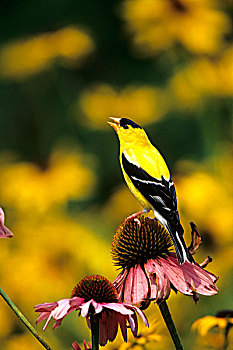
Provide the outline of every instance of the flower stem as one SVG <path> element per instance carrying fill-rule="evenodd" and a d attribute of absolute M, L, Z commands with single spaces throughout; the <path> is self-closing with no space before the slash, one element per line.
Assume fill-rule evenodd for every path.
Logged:
<path fill-rule="evenodd" d="M 91 328 L 92 340 L 92 350 L 98 350 L 99 348 L 99 317 L 95 315 L 94 315 L 90 317 Z"/>
<path fill-rule="evenodd" d="M 20 311 L 7 295 L 0 287 L 0 294 L 17 316 L 24 324 L 34 336 L 43 346 L 44 348 L 48 350 L 52 350 L 48 344 L 41 338 L 37 332 L 30 323 Z"/>
<path fill-rule="evenodd" d="M 158 304 L 162 315 L 170 334 L 176 349 L 179 350 L 183 350 L 183 347 L 176 328 L 171 315 L 167 304 L 166 301 L 162 301 L 162 302 Z"/>

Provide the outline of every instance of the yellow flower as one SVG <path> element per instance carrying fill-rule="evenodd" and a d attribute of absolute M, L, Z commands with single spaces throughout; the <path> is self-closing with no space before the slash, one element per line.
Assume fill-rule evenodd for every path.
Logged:
<path fill-rule="evenodd" d="M 121 350 L 131 350 L 129 349 L 138 350 L 149 349 L 150 344 L 152 344 L 152 348 L 154 348 L 154 343 L 161 343 L 163 339 L 162 335 L 158 333 L 158 322 L 154 322 L 152 321 L 149 328 L 145 329 L 145 327 L 143 327 L 143 331 L 139 333 L 137 337 L 132 337 L 130 334 L 127 342 L 122 342 L 122 339 L 117 338 L 116 342 L 114 344 L 110 344 L 110 343 L 106 345 L 106 350 L 116 349 Z"/>
<path fill-rule="evenodd" d="M 223 41 L 223 35 L 230 30 L 230 21 L 226 15 L 217 9 L 214 0 L 125 0 L 122 9 L 122 16 L 126 22 L 127 28 L 133 35 L 133 43 L 141 55 L 152 55 L 157 53 L 161 50 L 168 49 L 178 43 L 182 44 L 186 49 L 194 53 L 201 54 L 214 54 L 222 47 Z"/>
<path fill-rule="evenodd" d="M 20 334 L 15 334 L 10 337 L 4 345 L 4 350 L 29 350 L 27 349 L 34 350 L 41 350 L 42 347 L 40 343 L 27 331 L 24 332 L 26 333 Z"/>
<path fill-rule="evenodd" d="M 192 330 L 196 330 L 201 336 L 203 336 L 207 335 L 208 332 L 215 327 L 220 328 L 218 329 L 224 330 L 226 327 L 228 323 L 232 323 L 233 326 L 233 317 L 228 317 L 212 316 L 208 315 L 195 321 L 192 326 Z M 233 312 L 231 311 L 232 316 L 233 316 Z"/>
<path fill-rule="evenodd" d="M 167 100 L 172 100 L 173 104 L 175 100 L 176 105 L 187 108 L 187 107 L 191 108 L 196 104 L 202 102 L 206 96 L 233 96 L 233 48 L 226 49 L 219 58 L 213 60 L 205 58 L 201 58 L 193 61 L 174 75 L 170 80 L 166 91 L 174 97 Z"/>
<path fill-rule="evenodd" d="M 24 212 L 36 212 L 40 213 L 44 212 L 54 205 L 60 205 L 64 204 L 71 199 L 84 198 L 91 194 L 94 186 L 95 180 L 94 174 L 88 168 L 84 162 L 88 162 L 80 154 L 61 149 L 57 149 L 52 154 L 47 169 L 40 169 L 36 164 L 27 162 L 14 162 L 0 165 L 0 180 L 2 185 L 1 192 L 1 203 L 12 207 Z"/>
<path fill-rule="evenodd" d="M 52 64 L 54 59 L 59 58 L 65 64 L 78 64 L 84 57 L 92 52 L 94 48 L 94 43 L 87 33 L 74 27 L 67 27 L 56 31 L 40 34 L 39 34 L 29 38 L 19 40 L 5 44 L 0 49 L 0 77 L 17 79 L 21 80 L 46 69 Z"/>
<path fill-rule="evenodd" d="M 130 192 L 127 187 L 128 186 L 123 185 L 123 186 L 117 189 L 116 190 L 109 199 L 105 206 L 103 208 L 101 212 L 101 216 L 103 216 L 103 220 L 109 220 L 110 217 L 112 222 L 116 223 L 114 224 L 116 225 L 120 223 L 123 219 L 131 214 L 140 210 L 141 210 L 141 206 L 140 205 L 136 199 Z"/>
<path fill-rule="evenodd" d="M 14 317 L 16 317 L 13 313 L 9 308 L 9 306 L 2 300 L 1 299 L 0 308 L 0 317 L 2 325 L 5 325 L 1 327 L 0 328 L 0 344 L 3 338 L 4 340 L 4 337 L 8 337 L 13 327 L 13 323 Z M 9 310 L 10 311 L 12 312 L 10 314 Z"/>
<path fill-rule="evenodd" d="M 115 116 L 134 117 L 138 123 L 145 123 L 159 119 L 164 112 L 165 106 L 163 103 L 161 92 L 157 89 L 147 86 L 136 87 L 134 86 L 128 86 L 120 91 L 117 91 L 112 87 L 106 84 L 102 84 L 84 92 L 79 102 L 80 107 L 89 120 L 89 124 L 97 128 L 106 128 L 106 121 L 109 116 Z"/>
<path fill-rule="evenodd" d="M 168 92 L 173 96 L 172 101 L 176 106 L 184 108 L 191 108 L 202 101 L 203 97 L 207 95 L 217 95 L 221 85 L 220 78 L 216 63 L 213 63 L 207 59 L 203 58 L 195 61 L 185 67 L 181 70 L 176 73 L 170 80 L 168 87 Z"/>
<path fill-rule="evenodd" d="M 218 69 L 220 80 L 218 86 L 218 92 L 220 96 L 228 95 L 231 96 L 233 95 L 233 47 L 230 47 L 230 48 L 224 51 L 218 63 Z"/>
<path fill-rule="evenodd" d="M 222 246 L 229 244 L 232 240 L 230 233 L 232 231 L 233 221 L 232 213 L 233 209 L 233 204 L 232 197 L 233 189 L 231 177 L 233 163 L 230 155 L 228 156 L 223 153 L 220 159 L 216 157 L 208 161 L 204 164 L 191 164 L 187 162 L 180 163 L 179 167 L 182 173 L 182 169 L 187 172 L 185 175 L 177 177 L 176 182 L 175 180 L 178 198 L 178 202 L 181 210 L 187 222 L 194 221 L 198 226 L 201 232 L 205 231 L 209 233 L 217 244 Z"/>
<path fill-rule="evenodd" d="M 67 287 L 76 283 L 77 279 L 81 279 L 84 275 L 96 272 L 113 279 L 115 269 L 112 265 L 108 245 L 97 233 L 78 223 L 77 221 L 61 212 L 54 214 L 44 215 L 39 217 L 35 217 L 32 212 L 31 216 L 28 216 L 26 222 L 24 216 L 19 217 L 14 226 L 14 231 L 17 235 L 14 246 L 14 253 L 11 251 L 4 255 L 4 265 L 2 265 L 0 271 L 2 280 L 4 280 L 4 287 L 11 296 L 16 302 L 21 303 L 24 310 L 29 312 L 33 312 L 32 305 L 37 303 L 42 294 L 44 299 L 48 299 L 52 294 L 59 298 Z M 25 289 L 27 292 L 27 297 L 25 300 Z M 80 217 L 79 221 L 84 221 Z M 102 252 L 98 255 L 96 252 Z M 56 286 L 55 290 L 52 286 Z"/>
<path fill-rule="evenodd" d="M 202 348 L 201 345 L 203 345 L 207 348 L 220 349 L 218 350 L 225 349 L 232 349 L 229 344 L 232 344 L 232 332 L 229 332 L 233 325 L 233 310 L 224 310 L 217 313 L 216 316 L 211 316 L 209 315 L 202 318 L 198 319 L 194 322 L 192 326 L 192 330 L 196 330 L 199 336 L 197 339 L 197 341 L 199 344 L 198 348 Z"/>

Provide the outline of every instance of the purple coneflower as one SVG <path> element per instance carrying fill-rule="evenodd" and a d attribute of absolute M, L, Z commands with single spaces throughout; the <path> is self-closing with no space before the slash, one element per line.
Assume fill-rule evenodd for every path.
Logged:
<path fill-rule="evenodd" d="M 214 275 L 206 270 L 200 265 L 187 262 L 180 265 L 177 259 L 176 254 L 170 251 L 172 244 L 170 236 L 161 224 L 156 220 L 140 216 L 137 218 L 126 221 L 119 226 L 115 234 L 112 245 L 112 255 L 115 265 L 119 266 L 122 270 L 113 283 L 118 291 L 121 301 L 139 306 L 143 309 L 149 306 L 151 300 L 159 302 L 167 299 L 170 294 L 171 288 L 184 294 L 192 296 L 196 302 L 198 299 L 198 294 L 207 295 L 213 295 L 219 292 L 215 284 L 218 278 Z M 201 239 L 197 240 L 197 233 L 192 232 L 193 239 L 190 250 L 193 253 L 201 243 Z M 192 224 L 193 232 L 197 228 Z"/>
<path fill-rule="evenodd" d="M 89 328 L 91 327 L 90 319 L 93 315 L 97 319 L 98 317 L 99 327 L 99 345 L 105 345 L 109 339 L 109 341 L 113 341 L 117 334 L 119 323 L 124 340 L 127 341 L 127 322 L 134 336 L 137 336 L 138 325 L 136 313 L 141 317 L 144 323 L 148 326 L 148 322 L 145 316 L 141 310 L 134 306 L 120 303 L 117 291 L 113 284 L 103 277 L 98 275 L 93 275 L 83 278 L 74 288 L 70 299 L 63 299 L 57 302 L 41 304 L 35 306 L 35 311 L 40 313 L 36 323 L 46 319 L 47 320 L 43 329 L 46 328 L 51 318 L 53 318 L 55 322 L 53 326 L 53 329 L 59 326 L 65 316 L 66 316 L 74 310 L 80 310 L 81 317 L 86 317 L 87 323 Z"/>

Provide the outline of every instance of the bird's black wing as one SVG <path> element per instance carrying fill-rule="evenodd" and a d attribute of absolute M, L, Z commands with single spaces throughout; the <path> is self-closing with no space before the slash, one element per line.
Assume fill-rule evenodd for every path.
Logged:
<path fill-rule="evenodd" d="M 184 231 L 180 222 L 177 207 L 177 199 L 174 184 L 171 178 L 167 181 L 162 175 L 161 180 L 153 177 L 140 167 L 128 161 L 123 152 L 122 155 L 122 162 L 123 168 L 135 187 L 153 207 L 154 209 L 160 216 L 159 220 L 166 229 L 167 229 L 171 236 L 176 250 L 177 258 L 180 264 L 185 263 L 183 262 L 188 261 L 194 264 L 194 260 L 187 248 L 183 236 Z"/>
<path fill-rule="evenodd" d="M 171 178 L 168 182 L 162 175 L 161 180 L 153 177 L 140 167 L 130 162 L 122 152 L 122 161 L 123 169 L 130 179 L 135 187 L 146 199 L 161 216 L 166 220 L 167 220 L 170 226 L 181 234 L 183 233 L 183 229 L 180 223 L 179 216 L 177 209 L 177 201 L 175 187 Z"/>

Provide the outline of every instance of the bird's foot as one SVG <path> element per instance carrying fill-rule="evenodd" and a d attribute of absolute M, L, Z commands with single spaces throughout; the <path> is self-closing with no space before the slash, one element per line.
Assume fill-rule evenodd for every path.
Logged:
<path fill-rule="evenodd" d="M 124 222 L 126 223 L 128 221 L 132 219 L 138 218 L 136 217 L 146 212 L 143 210 L 138 212 L 137 212 L 127 217 Z"/>

